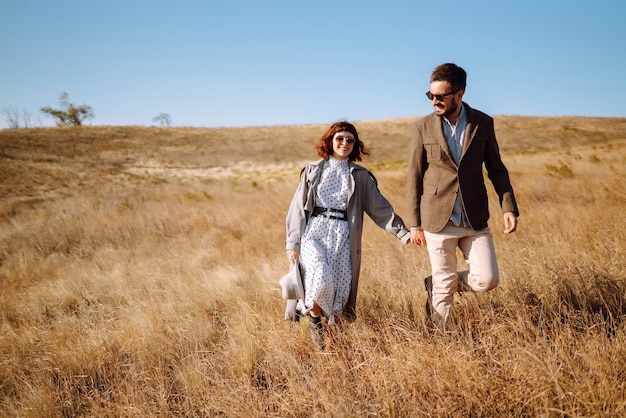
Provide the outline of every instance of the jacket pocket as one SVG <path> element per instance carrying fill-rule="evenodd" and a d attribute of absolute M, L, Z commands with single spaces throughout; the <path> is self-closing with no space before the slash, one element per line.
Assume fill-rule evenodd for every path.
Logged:
<path fill-rule="evenodd" d="M 427 154 L 427 160 L 430 161 L 436 161 L 441 160 L 442 156 L 441 146 L 437 143 L 425 143 L 424 146 L 425 149 Z"/>

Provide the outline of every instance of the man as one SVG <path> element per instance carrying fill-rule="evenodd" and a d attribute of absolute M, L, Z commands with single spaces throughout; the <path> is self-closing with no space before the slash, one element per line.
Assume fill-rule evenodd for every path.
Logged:
<path fill-rule="evenodd" d="M 442 331 L 451 330 L 455 324 L 450 311 L 455 291 L 488 291 L 498 286 L 499 274 L 492 235 L 488 227 L 488 200 L 483 173 L 484 166 L 499 198 L 504 218 L 504 234 L 516 231 L 518 211 L 508 172 L 501 159 L 494 129 L 494 119 L 462 102 L 466 86 L 466 71 L 454 64 L 446 63 L 436 67 L 430 77 L 430 89 L 426 94 L 434 108 L 434 113 L 414 122 L 410 144 L 407 186 L 409 221 L 411 228 L 411 242 L 421 246 L 427 245 L 433 275 L 424 279 L 428 295 L 427 312 L 436 328 Z M 469 271 L 457 272 L 456 247 L 461 250 L 469 266 Z"/>

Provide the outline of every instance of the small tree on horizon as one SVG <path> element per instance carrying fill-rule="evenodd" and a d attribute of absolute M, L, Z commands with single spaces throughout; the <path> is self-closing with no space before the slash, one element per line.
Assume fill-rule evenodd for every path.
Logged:
<path fill-rule="evenodd" d="M 157 123 L 161 126 L 169 127 L 171 124 L 171 118 L 169 114 L 165 113 L 161 113 L 152 119 L 152 121 Z"/>
<path fill-rule="evenodd" d="M 93 109 L 89 106 L 85 104 L 77 106 L 69 102 L 69 97 L 67 92 L 63 92 L 59 99 L 60 109 L 56 109 L 49 106 L 42 107 L 40 110 L 44 113 L 56 118 L 56 122 L 57 126 L 82 126 L 83 122 L 94 117 Z"/>

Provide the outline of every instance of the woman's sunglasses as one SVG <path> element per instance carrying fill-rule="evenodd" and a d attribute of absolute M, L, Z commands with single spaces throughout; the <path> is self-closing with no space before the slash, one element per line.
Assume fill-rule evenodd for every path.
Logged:
<path fill-rule="evenodd" d="M 348 144 L 352 144 L 355 143 L 356 139 L 353 137 L 346 137 L 339 135 L 334 138 L 336 141 L 340 143 L 344 141 L 345 140 Z"/>

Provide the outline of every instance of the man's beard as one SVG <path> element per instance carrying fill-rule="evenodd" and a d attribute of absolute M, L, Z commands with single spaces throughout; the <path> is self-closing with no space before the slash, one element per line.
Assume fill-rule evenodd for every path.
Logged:
<path fill-rule="evenodd" d="M 451 106 L 448 106 L 443 114 L 443 116 L 447 117 L 452 114 L 453 114 L 457 111 L 458 107 L 457 103 L 455 102 L 453 102 L 449 105 Z"/>

